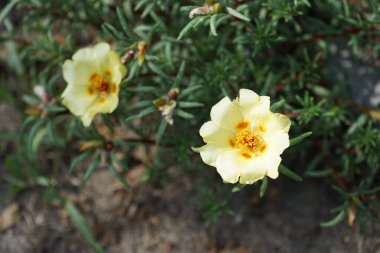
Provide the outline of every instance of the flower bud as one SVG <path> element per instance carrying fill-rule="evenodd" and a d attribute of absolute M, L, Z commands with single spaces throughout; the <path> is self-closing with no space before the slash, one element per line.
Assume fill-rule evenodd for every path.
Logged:
<path fill-rule="evenodd" d="M 222 5 L 220 3 L 217 3 L 213 4 L 211 8 L 209 10 L 207 14 L 212 15 L 219 13 L 222 11 Z"/>
<path fill-rule="evenodd" d="M 132 50 L 130 50 L 126 53 L 125 53 L 121 59 L 121 61 L 123 64 L 127 62 L 133 58 L 134 56 L 134 51 Z"/>
<path fill-rule="evenodd" d="M 145 55 L 147 48 L 146 42 L 144 41 L 140 41 L 138 44 L 138 49 L 139 49 L 138 54 L 137 56 L 140 67 L 144 62 L 145 60 Z"/>
<path fill-rule="evenodd" d="M 189 15 L 189 16 L 190 19 L 195 18 L 193 17 L 197 14 L 200 15 L 207 15 L 207 14 L 209 11 L 209 6 L 205 5 L 207 6 L 198 7 L 192 10 L 191 11 Z"/>
<path fill-rule="evenodd" d="M 107 141 L 103 144 L 105 145 L 103 146 L 105 150 L 109 151 L 113 149 L 113 143 L 111 141 Z"/>
<path fill-rule="evenodd" d="M 156 98 L 153 102 L 154 104 L 157 108 L 160 108 L 166 104 L 167 103 L 163 100 L 165 99 L 159 98 L 157 100 Z"/>
<path fill-rule="evenodd" d="M 33 90 L 36 95 L 42 100 L 40 101 L 47 102 L 51 99 L 50 98 L 45 89 L 42 85 L 36 85 Z"/>
<path fill-rule="evenodd" d="M 168 99 L 171 100 L 175 100 L 180 91 L 178 88 L 173 88 L 169 90 L 167 94 Z"/>
<path fill-rule="evenodd" d="M 84 141 L 80 142 L 79 147 L 79 151 L 82 152 L 90 149 L 94 149 L 99 147 L 102 146 L 102 142 L 101 141 L 93 140 L 91 141 Z"/>
<path fill-rule="evenodd" d="M 25 113 L 31 116 L 39 117 L 43 117 L 42 116 L 44 112 L 42 108 L 40 107 L 42 106 L 36 105 L 32 105 L 34 106 L 30 106 L 26 109 Z"/>

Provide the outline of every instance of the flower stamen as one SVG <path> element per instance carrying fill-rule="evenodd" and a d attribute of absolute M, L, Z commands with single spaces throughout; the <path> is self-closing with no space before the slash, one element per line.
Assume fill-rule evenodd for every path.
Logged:
<path fill-rule="evenodd" d="M 236 133 L 236 145 L 242 148 L 247 148 L 251 150 L 252 151 L 254 151 L 260 140 L 258 136 L 254 134 L 252 130 L 248 129 L 244 129 Z"/>

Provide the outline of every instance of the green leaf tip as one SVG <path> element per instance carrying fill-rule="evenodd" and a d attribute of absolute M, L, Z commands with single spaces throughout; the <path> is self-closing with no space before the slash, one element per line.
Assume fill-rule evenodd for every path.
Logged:
<path fill-rule="evenodd" d="M 67 200 L 65 203 L 65 208 L 67 211 L 73 223 L 81 233 L 84 236 L 96 253 L 103 253 L 105 252 L 101 245 L 97 242 L 92 233 L 90 229 L 86 223 L 82 215 L 78 209 L 75 205 L 75 204 Z"/>
<path fill-rule="evenodd" d="M 275 103 L 270 107 L 270 111 L 272 111 L 272 112 L 277 110 L 281 108 L 281 107 L 285 105 L 286 101 L 283 99 L 281 99 L 281 100 Z"/>
<path fill-rule="evenodd" d="M 343 210 L 339 212 L 337 216 L 335 216 L 332 220 L 325 222 L 320 223 L 320 226 L 323 227 L 330 227 L 334 226 L 343 221 L 346 216 L 346 212 Z"/>
<path fill-rule="evenodd" d="M 304 139 L 312 135 L 312 132 L 307 132 L 305 133 L 300 135 L 296 137 L 291 139 L 290 142 L 290 146 L 296 145 L 296 144 L 300 143 Z"/>
<path fill-rule="evenodd" d="M 263 177 L 262 182 L 260 188 L 260 197 L 263 197 L 265 194 L 267 189 L 268 183 L 268 179 L 265 175 L 264 178 Z"/>
<path fill-rule="evenodd" d="M 238 192 L 246 186 L 246 184 L 242 184 L 238 183 L 240 184 L 235 185 L 232 190 L 233 193 Z"/>
<path fill-rule="evenodd" d="M 216 15 L 212 15 L 210 19 L 210 25 L 211 33 L 213 36 L 217 36 L 218 35 L 216 29 L 216 21 L 217 15 L 215 14 Z"/>
<path fill-rule="evenodd" d="M 189 32 L 190 29 L 199 21 L 200 17 L 197 17 L 195 18 L 189 22 L 187 24 L 181 31 L 179 35 L 176 40 L 178 41 L 183 38 L 184 35 Z"/>
<path fill-rule="evenodd" d="M 233 9 L 229 7 L 226 7 L 228 13 L 233 16 L 237 18 L 245 21 L 250 22 L 251 20 L 247 17 Z"/>
<path fill-rule="evenodd" d="M 191 150 L 196 153 L 200 153 L 200 147 L 191 147 Z"/>
<path fill-rule="evenodd" d="M 302 177 L 301 177 L 283 165 L 281 163 L 279 166 L 279 172 L 284 175 L 294 180 L 299 182 L 303 181 Z"/>

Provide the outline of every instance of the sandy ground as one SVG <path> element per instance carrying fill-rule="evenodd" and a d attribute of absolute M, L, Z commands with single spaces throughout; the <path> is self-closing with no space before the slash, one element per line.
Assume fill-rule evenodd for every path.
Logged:
<path fill-rule="evenodd" d="M 76 187 L 78 179 L 66 176 L 62 180 L 71 185 L 64 194 L 79 206 L 96 237 L 105 247 L 107 253 L 153 253 L 166 252 L 189 253 L 269 253 L 273 252 L 286 253 L 315 253 L 319 252 L 344 253 L 380 253 L 380 225 L 369 225 L 365 235 L 361 236 L 356 227 L 349 227 L 345 222 L 335 227 L 326 229 L 319 226 L 319 222 L 332 217 L 328 210 L 337 204 L 336 196 L 328 185 L 317 181 L 307 180 L 301 183 L 295 183 L 284 177 L 271 183 L 267 195 L 262 199 L 258 198 L 257 187 L 250 187 L 232 195 L 230 200 L 235 216 L 225 215 L 215 224 L 206 226 L 199 210 L 194 203 L 193 198 L 197 191 L 192 183 L 194 175 L 184 175 L 181 169 L 172 167 L 168 172 L 171 177 L 178 179 L 162 186 L 140 185 L 128 191 L 107 171 L 101 169 L 95 173 L 86 186 L 79 191 Z M 84 239 L 72 225 L 65 210 L 59 205 L 44 203 L 41 189 L 32 189 L 19 195 L 7 206 L 16 205 L 17 209 L 10 217 L 15 220 L 15 224 L 0 233 L 0 252 L 15 253 L 43 252 L 54 253 L 74 252 L 79 253 L 92 252 Z"/>

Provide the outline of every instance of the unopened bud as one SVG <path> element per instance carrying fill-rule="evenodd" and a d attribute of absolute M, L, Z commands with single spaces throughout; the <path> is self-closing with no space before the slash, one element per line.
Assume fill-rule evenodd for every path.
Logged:
<path fill-rule="evenodd" d="M 210 9 L 209 7 L 209 10 L 207 14 L 212 15 L 219 13 L 222 11 L 222 5 L 219 3 L 215 3 L 215 5 L 214 3 Z"/>
<path fill-rule="evenodd" d="M 222 5 L 219 3 L 214 3 L 214 1 L 209 1 L 213 3 L 211 4 L 207 4 L 203 6 L 195 8 L 196 9 L 191 10 L 189 16 L 192 20 L 196 14 L 201 15 L 213 15 L 221 12 L 222 10 Z"/>
<path fill-rule="evenodd" d="M 168 99 L 171 100 L 175 100 L 180 91 L 178 88 L 173 88 L 169 90 L 167 94 Z"/>
<path fill-rule="evenodd" d="M 190 20 L 191 19 L 194 18 L 194 17 L 196 14 L 201 15 L 207 15 L 207 14 L 209 11 L 209 6 L 206 5 L 206 6 L 199 7 L 192 10 L 191 11 L 189 15 Z"/>
<path fill-rule="evenodd" d="M 26 109 L 25 113 L 31 116 L 40 117 L 41 117 L 43 113 L 43 109 L 39 106 L 37 105 L 33 105 L 35 106 L 30 106 Z"/>
<path fill-rule="evenodd" d="M 160 110 L 162 113 L 162 115 L 168 123 L 170 125 L 172 125 L 174 121 L 173 118 L 173 113 L 177 103 L 173 100 L 170 101 L 162 107 L 161 106 Z"/>
<path fill-rule="evenodd" d="M 145 55 L 147 48 L 146 42 L 145 41 L 141 41 L 138 43 L 138 47 L 139 51 L 137 56 L 140 67 L 144 62 L 145 60 Z"/>
<path fill-rule="evenodd" d="M 103 144 L 102 143 L 101 141 L 97 141 L 93 140 L 94 141 L 84 141 L 80 142 L 79 147 L 79 151 L 82 152 L 90 149 L 94 149 L 99 147 Z"/>
<path fill-rule="evenodd" d="M 112 150 L 113 148 L 113 143 L 110 141 L 106 141 L 104 144 L 104 149 L 108 151 Z"/>
<path fill-rule="evenodd" d="M 130 50 L 126 53 L 125 53 L 121 59 L 121 61 L 123 64 L 127 62 L 133 58 L 134 56 L 134 51 L 132 50 Z"/>
<path fill-rule="evenodd" d="M 138 44 L 138 49 L 141 51 L 146 49 L 146 45 L 147 46 L 145 41 L 140 41 Z"/>
<path fill-rule="evenodd" d="M 42 100 L 40 101 L 47 102 L 51 99 L 50 98 L 45 89 L 42 85 L 36 85 L 33 89 L 34 93 Z"/>
<path fill-rule="evenodd" d="M 153 102 L 156 107 L 159 108 L 163 107 L 166 103 L 164 100 L 165 99 L 159 98 L 157 100 L 156 98 Z"/>

